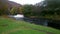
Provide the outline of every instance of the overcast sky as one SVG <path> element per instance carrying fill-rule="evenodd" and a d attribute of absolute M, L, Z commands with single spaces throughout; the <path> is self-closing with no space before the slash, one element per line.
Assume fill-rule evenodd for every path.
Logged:
<path fill-rule="evenodd" d="M 20 4 L 24 5 L 25 4 L 33 4 L 33 5 L 39 2 L 40 2 L 44 0 L 10 0 L 8 1 L 13 1 Z"/>

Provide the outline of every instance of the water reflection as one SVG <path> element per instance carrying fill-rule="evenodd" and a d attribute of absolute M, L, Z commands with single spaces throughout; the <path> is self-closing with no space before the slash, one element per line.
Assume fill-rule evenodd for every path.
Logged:
<path fill-rule="evenodd" d="M 48 24 L 48 20 L 43 18 L 38 19 L 40 18 L 30 18 L 24 17 L 24 20 L 28 22 L 35 23 L 35 24 L 47 26 Z"/>

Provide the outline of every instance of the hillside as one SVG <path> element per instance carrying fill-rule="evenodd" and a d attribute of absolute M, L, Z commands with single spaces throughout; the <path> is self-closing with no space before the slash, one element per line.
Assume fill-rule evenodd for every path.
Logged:
<path fill-rule="evenodd" d="M 0 34 L 60 34 L 60 30 L 54 29 L 49 27 L 37 25 L 28 23 L 29 22 L 21 21 L 17 21 L 13 19 L 9 18 L 0 17 Z"/>
<path fill-rule="evenodd" d="M 6 5 L 7 6 L 9 7 L 7 8 L 17 7 L 21 7 L 22 5 L 12 1 L 4 0 L 0 0 L 0 8 L 1 8 Z"/>
<path fill-rule="evenodd" d="M 8 6 L 11 7 L 21 7 L 22 5 L 12 1 L 8 1 Z"/>

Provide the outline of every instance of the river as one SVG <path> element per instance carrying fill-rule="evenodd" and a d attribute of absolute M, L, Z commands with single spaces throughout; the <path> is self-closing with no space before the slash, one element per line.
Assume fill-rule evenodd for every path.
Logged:
<path fill-rule="evenodd" d="M 27 22 L 32 23 L 39 25 L 47 26 L 52 27 L 58 29 L 60 29 L 60 24 L 59 24 L 57 24 L 58 21 L 57 20 L 55 24 L 55 20 L 54 22 L 52 21 L 47 20 L 49 19 L 41 18 L 32 18 L 24 17 L 24 15 L 18 14 L 16 15 L 10 15 L 8 16 L 17 20 L 22 20 Z M 60 20 L 59 22 L 60 23 Z"/>

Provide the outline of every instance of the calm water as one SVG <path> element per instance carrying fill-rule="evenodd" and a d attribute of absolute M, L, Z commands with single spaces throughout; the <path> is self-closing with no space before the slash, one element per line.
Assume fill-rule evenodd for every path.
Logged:
<path fill-rule="evenodd" d="M 48 24 L 48 20 L 41 18 L 40 19 L 36 18 L 33 19 L 31 18 L 24 17 L 24 20 L 28 22 L 35 23 L 35 24 L 47 26 Z"/>

